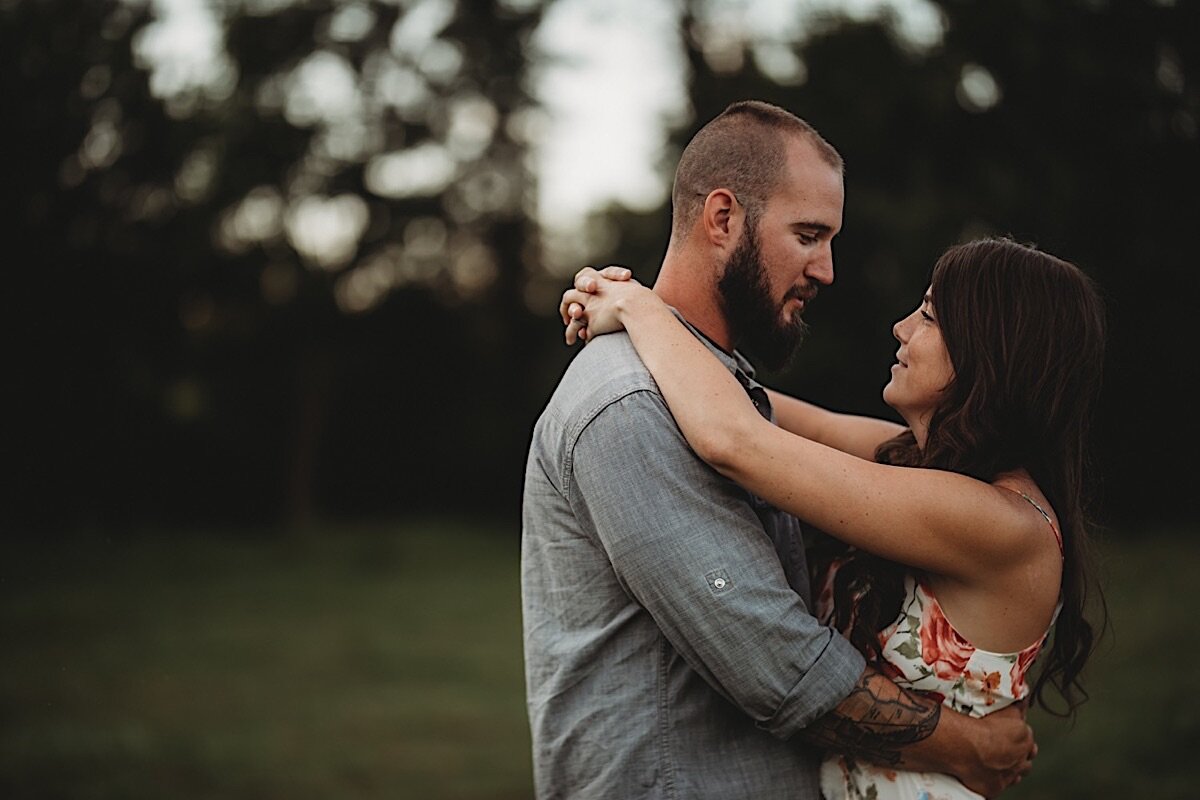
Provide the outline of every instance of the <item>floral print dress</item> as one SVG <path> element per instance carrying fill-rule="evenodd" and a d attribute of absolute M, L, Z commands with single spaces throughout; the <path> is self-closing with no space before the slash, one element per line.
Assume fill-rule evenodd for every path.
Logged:
<path fill-rule="evenodd" d="M 994 653 L 975 647 L 953 628 L 927 582 L 910 572 L 905 579 L 905 594 L 898 619 L 880 633 L 883 662 L 873 665 L 900 685 L 940 696 L 945 707 L 978 718 L 1003 708 L 1029 695 L 1026 675 L 1049 634 L 1049 629 L 1038 642 L 1016 653 Z M 974 800 L 981 797 L 947 774 L 899 771 L 845 757 L 827 757 L 821 766 L 821 789 L 825 800 Z M 833 577 L 845 559 L 833 562 L 825 572 L 816 606 L 818 617 L 828 625 L 832 619 Z M 1062 549 L 1061 535 L 1043 509 L 1022 493 L 1048 521 Z M 1055 611 L 1052 626 L 1062 604 Z"/>

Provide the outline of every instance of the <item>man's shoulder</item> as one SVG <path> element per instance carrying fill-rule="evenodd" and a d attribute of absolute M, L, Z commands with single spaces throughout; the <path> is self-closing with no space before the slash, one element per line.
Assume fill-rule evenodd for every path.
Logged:
<path fill-rule="evenodd" d="M 625 430 L 654 430 L 669 413 L 655 382 L 641 360 L 625 332 L 603 335 L 589 343 L 572 359 L 535 424 L 530 444 L 530 463 L 538 463 L 557 486 L 566 486 L 576 445 L 584 431 L 594 424 L 607 410 L 619 405 L 621 410 L 620 423 Z"/>
<path fill-rule="evenodd" d="M 648 392 L 658 396 L 659 390 L 650 373 L 641 360 L 625 331 L 599 337 L 585 346 L 570 363 L 554 392 L 550 402 L 563 410 L 577 411 L 585 414 L 594 413 L 606 405 L 633 393 Z"/>
<path fill-rule="evenodd" d="M 554 420 L 570 440 L 574 439 L 585 427 L 608 407 L 627 398 L 636 398 L 653 405 L 666 407 L 654 379 L 641 360 L 625 332 L 602 335 L 590 342 L 573 358 L 552 394 L 542 415 L 542 421 Z M 630 418 L 629 424 L 637 424 L 636 418 Z"/>

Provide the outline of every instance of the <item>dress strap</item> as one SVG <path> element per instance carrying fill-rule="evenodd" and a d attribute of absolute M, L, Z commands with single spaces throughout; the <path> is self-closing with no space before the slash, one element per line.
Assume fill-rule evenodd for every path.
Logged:
<path fill-rule="evenodd" d="M 993 484 L 999 487 L 1017 494 L 1031 504 L 1043 517 L 1050 526 L 1054 534 L 1060 552 L 1060 556 L 1064 556 L 1063 541 L 1062 536 L 1057 526 L 1053 521 L 1047 511 L 1030 496 L 1024 492 L 999 484 Z"/>

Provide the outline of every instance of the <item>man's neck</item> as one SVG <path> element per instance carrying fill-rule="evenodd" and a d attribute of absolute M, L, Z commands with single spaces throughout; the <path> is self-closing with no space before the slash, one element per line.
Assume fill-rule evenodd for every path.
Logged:
<path fill-rule="evenodd" d="M 714 347 L 732 357 L 734 352 L 732 347 L 727 347 L 720 342 L 714 339 L 704 330 L 698 326 L 692 324 L 685 314 L 683 317 L 692 327 L 695 333 L 696 333 Z"/>
<path fill-rule="evenodd" d="M 700 276 L 695 276 L 695 271 L 665 261 L 652 290 L 667 304 L 673 307 L 695 328 L 720 349 L 730 353 L 734 350 L 734 342 L 720 300 L 717 288 Z"/>

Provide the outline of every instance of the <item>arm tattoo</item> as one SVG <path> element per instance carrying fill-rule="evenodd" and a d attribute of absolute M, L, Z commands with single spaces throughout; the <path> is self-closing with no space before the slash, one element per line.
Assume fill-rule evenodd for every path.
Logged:
<path fill-rule="evenodd" d="M 902 762 L 902 748 L 927 738 L 934 732 L 940 718 L 941 705 L 937 700 L 900 687 L 869 666 L 848 696 L 835 708 L 806 728 L 801 736 L 816 747 L 882 765 L 897 766 Z"/>

